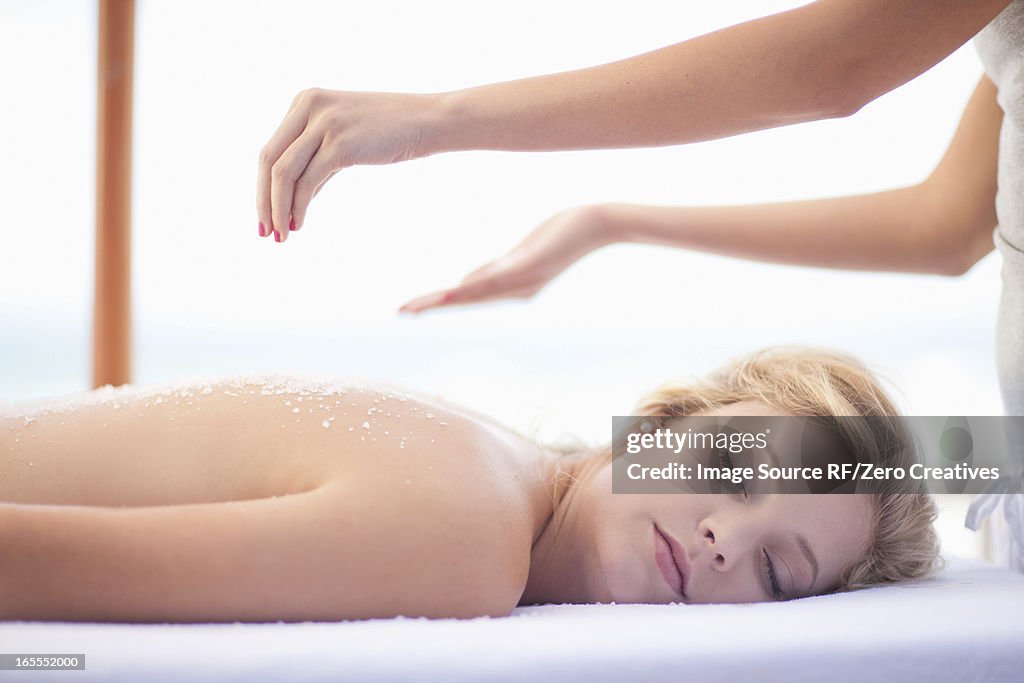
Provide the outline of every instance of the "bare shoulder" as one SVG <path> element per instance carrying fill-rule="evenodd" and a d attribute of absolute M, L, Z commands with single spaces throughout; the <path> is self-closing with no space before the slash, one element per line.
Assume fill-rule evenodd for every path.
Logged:
<path fill-rule="evenodd" d="M 406 401 L 370 392 L 353 397 L 351 409 L 366 409 L 366 416 L 351 433 L 345 428 L 346 446 L 337 466 L 322 487 L 328 495 L 332 522 L 338 525 L 339 537 L 360 548 L 361 559 L 385 602 L 395 595 L 403 595 L 404 607 L 394 613 L 434 616 L 495 616 L 509 613 L 518 603 L 527 580 L 536 514 L 535 491 L 531 490 L 533 460 L 528 448 L 489 424 L 447 403 L 409 397 Z M 393 577 L 397 583 L 382 582 L 384 577 Z"/>

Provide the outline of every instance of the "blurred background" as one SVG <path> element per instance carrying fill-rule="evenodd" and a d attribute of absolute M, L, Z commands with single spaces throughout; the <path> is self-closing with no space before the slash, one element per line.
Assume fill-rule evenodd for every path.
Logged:
<path fill-rule="evenodd" d="M 910 83 L 866 106 L 854 117 L 785 127 L 717 141 L 667 148 L 533 154 L 474 152 L 437 156 L 392 166 L 350 168 L 335 176 L 313 202 L 304 229 L 282 244 L 257 237 L 255 206 L 256 157 L 301 89 L 312 88 L 434 93 L 613 61 L 806 3 L 762 0 L 707 3 L 637 0 L 629 4 L 528 0 L 502 4 L 454 1 L 138 2 L 136 12 L 133 210 L 133 383 L 150 384 L 190 377 L 273 371 L 385 380 L 472 406 L 527 434 L 554 442 L 573 435 L 595 444 L 608 438 L 610 415 L 629 414 L 638 397 L 669 379 L 701 374 L 738 355 L 781 342 L 825 345 L 853 353 L 886 377 L 901 409 L 912 414 L 1001 415 L 993 352 L 999 257 L 991 255 L 962 278 L 856 273 L 767 265 L 638 245 L 609 246 L 582 260 L 531 301 L 483 305 L 405 316 L 396 309 L 412 297 L 451 285 L 512 246 L 547 217 L 568 206 L 612 201 L 672 205 L 748 204 L 872 192 L 920 183 L 939 162 L 982 70 L 971 42 Z M 94 230 L 97 7 L 87 0 L 13 0 L 0 5 L 0 91 L 4 92 L 0 186 L 7 212 L 0 258 L 0 400 L 15 401 L 86 390 L 89 382 Z M 946 546 L 974 553 L 976 539 L 962 528 L 961 501 L 944 500 Z"/>

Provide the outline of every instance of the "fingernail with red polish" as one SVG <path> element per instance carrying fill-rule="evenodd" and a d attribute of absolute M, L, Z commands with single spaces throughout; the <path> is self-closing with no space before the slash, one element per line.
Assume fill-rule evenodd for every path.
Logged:
<path fill-rule="evenodd" d="M 265 237 L 266 233 L 264 224 L 261 221 L 259 224 L 259 234 L 261 237 Z"/>
<path fill-rule="evenodd" d="M 276 242 L 280 243 L 282 240 L 281 235 L 280 233 L 275 231 L 274 235 L 275 239 Z"/>
<path fill-rule="evenodd" d="M 290 222 L 290 230 L 293 231 L 297 230 L 294 218 L 292 218 Z"/>

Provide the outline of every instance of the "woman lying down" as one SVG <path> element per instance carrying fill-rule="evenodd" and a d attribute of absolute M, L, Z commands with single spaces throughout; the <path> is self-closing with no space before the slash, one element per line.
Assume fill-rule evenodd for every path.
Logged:
<path fill-rule="evenodd" d="M 391 389 L 272 377 L 230 380 L 158 391 L 107 388 L 34 409 L 7 409 L 0 422 L 0 618 L 7 620 L 182 622 L 338 620 L 396 616 L 465 617 L 508 615 L 517 605 L 545 603 L 733 603 L 784 600 L 928 576 L 937 568 L 936 508 L 928 494 L 612 494 L 610 446 L 567 453 L 537 444 L 471 410 Z M 896 415 L 894 407 L 867 370 L 851 357 L 824 351 L 789 347 L 762 351 L 718 370 L 696 384 L 665 386 L 639 402 L 637 415 L 686 416 L 763 415 Z M 877 443 L 891 443 L 893 433 L 862 436 Z"/>

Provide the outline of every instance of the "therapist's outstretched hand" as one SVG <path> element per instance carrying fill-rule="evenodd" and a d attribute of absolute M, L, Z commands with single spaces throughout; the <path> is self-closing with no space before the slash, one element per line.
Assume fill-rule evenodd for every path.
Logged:
<path fill-rule="evenodd" d="M 353 165 L 393 163 L 428 155 L 424 145 L 424 132 L 436 116 L 437 100 L 433 95 L 368 92 L 336 91 L 314 88 L 298 93 L 280 126 L 261 151 L 259 159 L 257 202 L 260 236 L 268 236 L 273 233 L 277 241 L 287 240 L 289 230 L 297 230 L 302 227 L 309 203 L 328 179 L 340 170 Z"/>
<path fill-rule="evenodd" d="M 460 285 L 423 296 L 408 302 L 400 308 L 400 312 L 417 313 L 427 309 L 455 304 L 473 303 L 508 298 L 529 298 L 559 274 L 588 253 L 610 242 L 603 227 L 601 206 L 582 206 L 562 211 L 545 221 L 507 254 L 482 266 L 465 277 Z"/>

